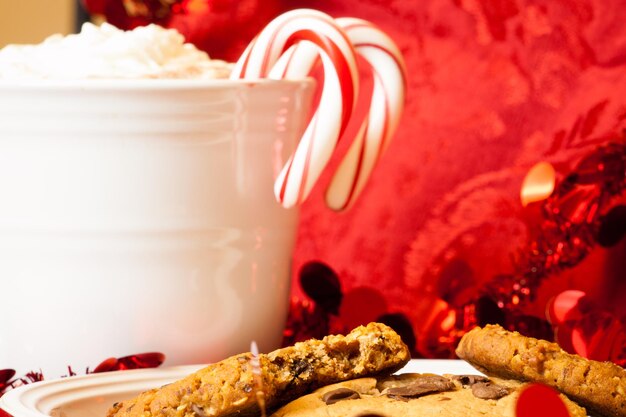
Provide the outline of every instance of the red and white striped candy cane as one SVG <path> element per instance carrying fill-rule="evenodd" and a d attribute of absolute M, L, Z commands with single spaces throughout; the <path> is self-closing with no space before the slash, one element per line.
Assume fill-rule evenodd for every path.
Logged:
<path fill-rule="evenodd" d="M 356 50 L 372 67 L 374 80 L 374 84 L 369 111 L 347 153 L 333 176 L 325 195 L 326 205 L 335 210 L 343 210 L 350 206 L 361 192 L 375 165 L 386 148 L 398 125 L 404 107 L 406 86 L 406 68 L 401 52 L 392 39 L 381 30 L 369 22 L 354 18 L 338 18 L 337 22 L 347 33 Z"/>
<path fill-rule="evenodd" d="M 284 207 L 291 207 L 305 200 L 331 156 L 341 135 L 344 131 L 353 112 L 358 94 L 359 80 L 354 48 L 345 33 L 329 15 L 313 10 L 301 9 L 285 13 L 274 20 L 255 38 L 238 61 L 230 78 L 256 79 L 263 78 L 283 79 L 288 78 L 303 78 L 304 67 L 300 66 L 298 70 L 287 71 L 295 65 L 290 59 L 296 52 L 295 44 L 306 43 L 306 49 L 314 47 L 322 60 L 324 71 L 324 81 L 319 105 L 295 151 L 277 178 L 274 190 L 277 198 Z"/>
<path fill-rule="evenodd" d="M 401 52 L 392 40 L 381 30 L 371 23 L 361 19 L 349 18 L 340 18 L 335 20 L 345 31 L 356 50 L 372 66 L 374 78 L 374 86 L 370 103 L 370 109 L 355 137 L 347 153 L 333 176 L 325 196 L 327 205 L 334 210 L 344 210 L 352 204 L 361 192 L 375 165 L 386 148 L 398 125 L 400 117 L 403 111 L 406 87 L 406 69 Z M 305 43 L 295 46 L 282 56 L 271 71 L 282 74 L 295 78 L 307 75 L 318 56 L 316 49 Z"/>

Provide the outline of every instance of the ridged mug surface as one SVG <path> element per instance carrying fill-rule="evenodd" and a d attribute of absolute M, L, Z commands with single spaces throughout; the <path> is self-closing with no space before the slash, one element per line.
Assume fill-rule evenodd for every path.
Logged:
<path fill-rule="evenodd" d="M 288 307 L 290 261 L 295 235 L 298 211 L 282 209 L 273 196 L 273 181 L 303 132 L 311 101 L 312 81 L 230 81 L 122 80 L 108 81 L 0 83 L 0 307 L 0 369 L 11 368 L 21 372 L 40 369 L 52 377 L 67 373 L 67 364 L 78 372 L 107 358 L 152 351 L 165 353 L 168 365 L 204 363 L 246 350 L 254 338 L 263 351 L 278 347 Z"/>

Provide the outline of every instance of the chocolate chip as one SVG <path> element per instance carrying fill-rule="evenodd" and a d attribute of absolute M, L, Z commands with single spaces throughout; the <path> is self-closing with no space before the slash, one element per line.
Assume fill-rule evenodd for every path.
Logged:
<path fill-rule="evenodd" d="M 357 399 L 361 398 L 360 397 L 359 393 L 353 390 L 346 388 L 339 388 L 327 392 L 322 396 L 322 400 L 328 405 L 330 405 L 343 400 Z"/>
<path fill-rule="evenodd" d="M 299 377 L 302 374 L 308 372 L 311 368 L 311 364 L 306 360 L 301 359 L 292 363 L 290 367 L 290 370 L 294 377 L 295 378 Z"/>
<path fill-rule="evenodd" d="M 471 386 L 479 382 L 490 382 L 489 378 L 483 376 L 477 375 L 456 375 L 452 377 L 454 380 L 458 381 L 464 386 Z"/>
<path fill-rule="evenodd" d="M 471 386 L 472 392 L 475 397 L 482 399 L 498 399 L 503 397 L 509 394 L 510 390 L 506 387 L 489 382 L 478 382 Z"/>
<path fill-rule="evenodd" d="M 277 365 L 275 366 L 281 367 L 284 365 L 285 361 L 283 357 L 277 356 L 271 360 L 272 364 Z"/>
<path fill-rule="evenodd" d="M 384 415 L 375 413 L 367 412 L 369 413 L 359 414 L 356 416 L 354 417 L 387 417 Z"/>
<path fill-rule="evenodd" d="M 381 414 L 374 413 L 368 412 L 369 413 L 359 414 L 354 417 L 387 417 Z"/>
<path fill-rule="evenodd" d="M 191 403 L 191 408 L 196 417 L 208 417 L 208 416 L 201 407 L 200 407 L 196 404 Z"/>
<path fill-rule="evenodd" d="M 454 384 L 447 378 L 435 375 L 421 375 L 414 378 L 413 381 L 407 384 L 406 383 L 401 386 L 390 387 L 384 390 L 383 394 L 391 396 L 414 398 L 427 394 L 452 390 L 455 388 Z"/>

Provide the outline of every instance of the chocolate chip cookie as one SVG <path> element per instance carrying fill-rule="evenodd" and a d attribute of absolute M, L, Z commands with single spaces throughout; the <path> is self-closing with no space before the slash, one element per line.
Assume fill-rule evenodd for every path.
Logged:
<path fill-rule="evenodd" d="M 557 344 L 524 336 L 516 332 L 510 332 L 497 325 L 488 325 L 483 328 L 476 328 L 467 333 L 461 340 L 456 351 L 457 355 L 485 373 L 505 378 L 513 378 L 544 383 L 559 390 L 591 411 L 609 417 L 626 417 L 626 370 L 610 362 L 598 362 L 565 352 Z"/>
<path fill-rule="evenodd" d="M 489 416 L 515 416 L 515 406 L 518 396 L 525 384 L 519 381 L 490 378 L 477 375 L 443 376 L 428 374 L 402 374 L 397 376 L 373 378 L 362 378 L 343 382 L 324 387 L 310 394 L 295 400 L 276 411 L 271 417 L 420 417 L 437 416 L 458 417 Z M 586 410 L 561 395 L 571 417 L 587 417 Z"/>
<path fill-rule="evenodd" d="M 259 415 L 260 408 L 257 395 L 261 386 L 268 409 L 272 409 L 322 386 L 341 381 L 371 375 L 393 373 L 406 364 L 410 358 L 409 350 L 397 333 L 383 324 L 371 323 L 366 326 L 360 326 L 345 336 L 338 335 L 328 336 L 321 340 L 310 340 L 258 356 L 259 369 L 252 366 L 252 354 L 240 354 L 211 365 L 181 380 L 160 388 L 144 392 L 136 398 L 115 404 L 109 411 L 108 417 L 199 417 Z"/>

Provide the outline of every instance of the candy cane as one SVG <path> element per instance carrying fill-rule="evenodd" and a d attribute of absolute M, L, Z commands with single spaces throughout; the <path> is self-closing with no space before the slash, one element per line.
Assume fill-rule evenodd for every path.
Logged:
<path fill-rule="evenodd" d="M 289 207 L 301 203 L 308 195 L 331 156 L 341 135 L 344 131 L 354 109 L 359 87 L 359 81 L 354 48 L 344 32 L 329 15 L 313 10 L 297 10 L 281 15 L 269 24 L 252 42 L 238 61 L 231 78 L 256 79 L 266 77 L 275 79 L 292 78 L 302 78 L 304 69 L 308 72 L 311 65 L 297 66 L 289 58 L 297 54 L 300 43 L 304 45 L 302 49 L 307 56 L 312 55 L 307 51 L 314 47 L 321 57 L 324 70 L 324 84 L 319 105 L 295 151 L 279 174 L 275 184 L 275 195 L 284 207 Z"/>
<path fill-rule="evenodd" d="M 374 84 L 369 111 L 348 151 L 332 178 L 325 197 L 326 205 L 335 210 L 343 210 L 350 206 L 361 192 L 375 165 L 388 145 L 390 139 L 396 131 L 404 106 L 406 83 L 406 68 L 400 51 L 393 41 L 377 27 L 364 20 L 352 18 L 338 18 L 337 22 L 347 33 L 357 52 L 368 61 L 373 70 Z"/>
<path fill-rule="evenodd" d="M 395 43 L 381 30 L 365 20 L 352 18 L 340 18 L 335 21 L 345 30 L 356 51 L 368 61 L 374 71 L 374 87 L 370 104 L 370 109 L 355 137 L 353 142 L 333 177 L 326 193 L 326 202 L 329 207 L 336 210 L 343 210 L 350 206 L 359 195 L 376 163 L 386 148 L 397 127 L 403 110 L 406 85 L 406 70 L 402 55 Z M 285 53 L 279 60 L 272 71 L 293 78 L 306 74 L 315 61 L 317 50 L 306 44 L 300 44 Z"/>
<path fill-rule="evenodd" d="M 361 192 L 375 165 L 387 147 L 390 139 L 396 131 L 403 109 L 406 86 L 406 71 L 401 52 L 392 40 L 378 28 L 365 20 L 352 18 L 340 18 L 335 20 L 346 32 L 357 52 L 365 58 L 372 67 L 374 76 L 374 86 L 369 110 L 349 149 L 332 178 L 325 197 L 327 205 L 334 210 L 344 210 L 352 204 Z M 315 48 L 304 43 L 292 48 L 279 59 L 272 72 L 293 78 L 307 74 L 318 56 Z"/>

